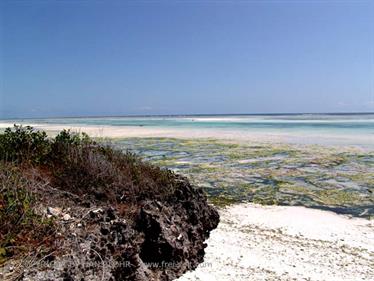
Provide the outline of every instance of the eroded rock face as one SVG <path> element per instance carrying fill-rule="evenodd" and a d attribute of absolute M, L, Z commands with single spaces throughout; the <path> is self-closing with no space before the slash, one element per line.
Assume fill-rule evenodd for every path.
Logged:
<path fill-rule="evenodd" d="M 189 270 L 196 268 L 198 264 L 202 262 L 204 257 L 205 239 L 209 237 L 209 232 L 217 226 L 219 219 L 218 213 L 211 207 L 207 205 L 205 196 L 201 190 L 192 188 L 187 182 L 181 181 L 180 186 L 173 199 L 165 204 L 158 202 L 149 202 L 142 208 L 137 221 L 137 229 L 144 234 L 144 240 L 140 249 L 140 259 L 149 266 L 154 267 L 154 271 L 158 274 L 157 278 L 161 280 L 171 280 L 178 277 L 183 273 Z"/>
<path fill-rule="evenodd" d="M 216 210 L 207 204 L 206 197 L 201 189 L 194 188 L 184 178 L 180 178 L 174 195 L 164 202 L 147 200 L 139 203 L 134 219 L 130 222 L 124 219 L 115 208 L 109 206 L 94 210 L 80 209 L 80 216 L 71 212 L 75 219 L 71 221 L 61 221 L 61 253 L 57 253 L 48 257 L 48 263 L 44 263 L 43 266 L 36 266 L 26 271 L 23 276 L 24 280 L 144 280 L 172 280 L 180 276 L 188 270 L 192 270 L 203 261 L 204 256 L 205 240 L 209 237 L 209 232 L 217 226 L 219 221 L 219 216 Z"/>

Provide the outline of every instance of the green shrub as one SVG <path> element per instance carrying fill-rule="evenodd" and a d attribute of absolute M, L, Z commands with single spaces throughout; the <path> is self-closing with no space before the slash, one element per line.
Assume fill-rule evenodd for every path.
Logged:
<path fill-rule="evenodd" d="M 47 156 L 50 152 L 51 148 L 50 143 L 45 132 L 36 130 L 29 126 L 26 127 L 14 125 L 14 129 L 7 128 L 3 134 L 0 134 L 0 160 L 21 162 L 26 161 L 37 163 L 41 163 L 45 161 Z"/>
<path fill-rule="evenodd" d="M 69 130 L 64 129 L 55 137 L 54 142 L 56 144 L 70 145 L 74 145 L 87 144 L 92 143 L 92 141 L 89 136 L 85 133 L 84 132 L 80 133 L 76 133 Z"/>

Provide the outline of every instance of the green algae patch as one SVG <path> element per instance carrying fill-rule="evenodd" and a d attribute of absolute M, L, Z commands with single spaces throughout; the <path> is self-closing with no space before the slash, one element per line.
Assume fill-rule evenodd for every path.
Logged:
<path fill-rule="evenodd" d="M 198 165 L 194 166 L 188 170 L 188 173 L 216 173 L 223 169 L 221 169 L 218 167 L 207 164 L 200 164 L 202 165 Z"/>
<path fill-rule="evenodd" d="M 344 205 L 351 205 L 359 203 L 362 199 L 361 195 L 355 192 L 350 192 L 342 190 L 323 190 L 317 192 L 318 197 L 317 198 L 325 205 L 337 205 L 335 206 Z"/>
<path fill-rule="evenodd" d="M 302 186 L 296 184 L 288 183 L 283 183 L 279 186 L 280 192 L 287 193 L 296 194 L 300 194 L 303 195 L 308 194 L 312 194 L 312 193 L 308 187 Z"/>
<path fill-rule="evenodd" d="M 209 198 L 209 203 L 210 203 L 220 208 L 223 208 L 229 206 L 233 204 L 238 203 L 238 202 L 235 198 L 231 198 L 226 196 L 217 196 L 213 197 L 213 196 Z"/>

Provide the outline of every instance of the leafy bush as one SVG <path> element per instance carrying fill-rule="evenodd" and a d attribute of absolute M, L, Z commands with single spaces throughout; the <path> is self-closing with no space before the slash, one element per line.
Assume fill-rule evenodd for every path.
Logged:
<path fill-rule="evenodd" d="M 51 156 L 57 156 L 61 150 L 66 150 L 66 146 L 77 146 L 87 144 L 93 144 L 93 142 L 86 133 L 78 133 L 70 132 L 70 130 L 62 130 L 53 140 L 48 138 L 46 132 L 35 129 L 29 126 L 24 127 L 22 126 L 14 125 L 13 129 L 11 128 L 6 128 L 4 133 L 0 135 L 0 160 L 4 160 L 8 162 L 30 162 L 36 164 L 42 164 L 48 162 Z"/>
<path fill-rule="evenodd" d="M 3 134 L 0 134 L 0 160 L 21 162 L 24 161 L 30 161 L 36 163 L 41 163 L 45 161 L 47 156 L 50 152 L 51 148 L 50 143 L 45 132 L 41 131 L 35 131 L 32 127 L 28 126 L 25 127 L 14 125 L 14 129 L 7 128 Z"/>
<path fill-rule="evenodd" d="M 55 137 L 54 142 L 56 144 L 70 145 L 74 145 L 87 144 L 92 143 L 92 141 L 86 133 L 82 132 L 81 134 L 79 133 L 72 132 L 69 130 L 64 129 Z"/>

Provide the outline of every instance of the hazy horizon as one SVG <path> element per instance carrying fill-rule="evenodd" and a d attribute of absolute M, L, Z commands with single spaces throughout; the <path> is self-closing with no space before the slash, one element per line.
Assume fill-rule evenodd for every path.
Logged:
<path fill-rule="evenodd" d="M 306 113 L 374 113 L 374 1 L 294 2 L 280 1 L 219 2 L 209 1 L 187 2 L 165 1 L 117 2 L 56 1 L 51 2 L 35 1 L 19 2 L 5 0 L 0 3 L 0 39 L 0 119 L 61 117 L 161 115 Z"/>

